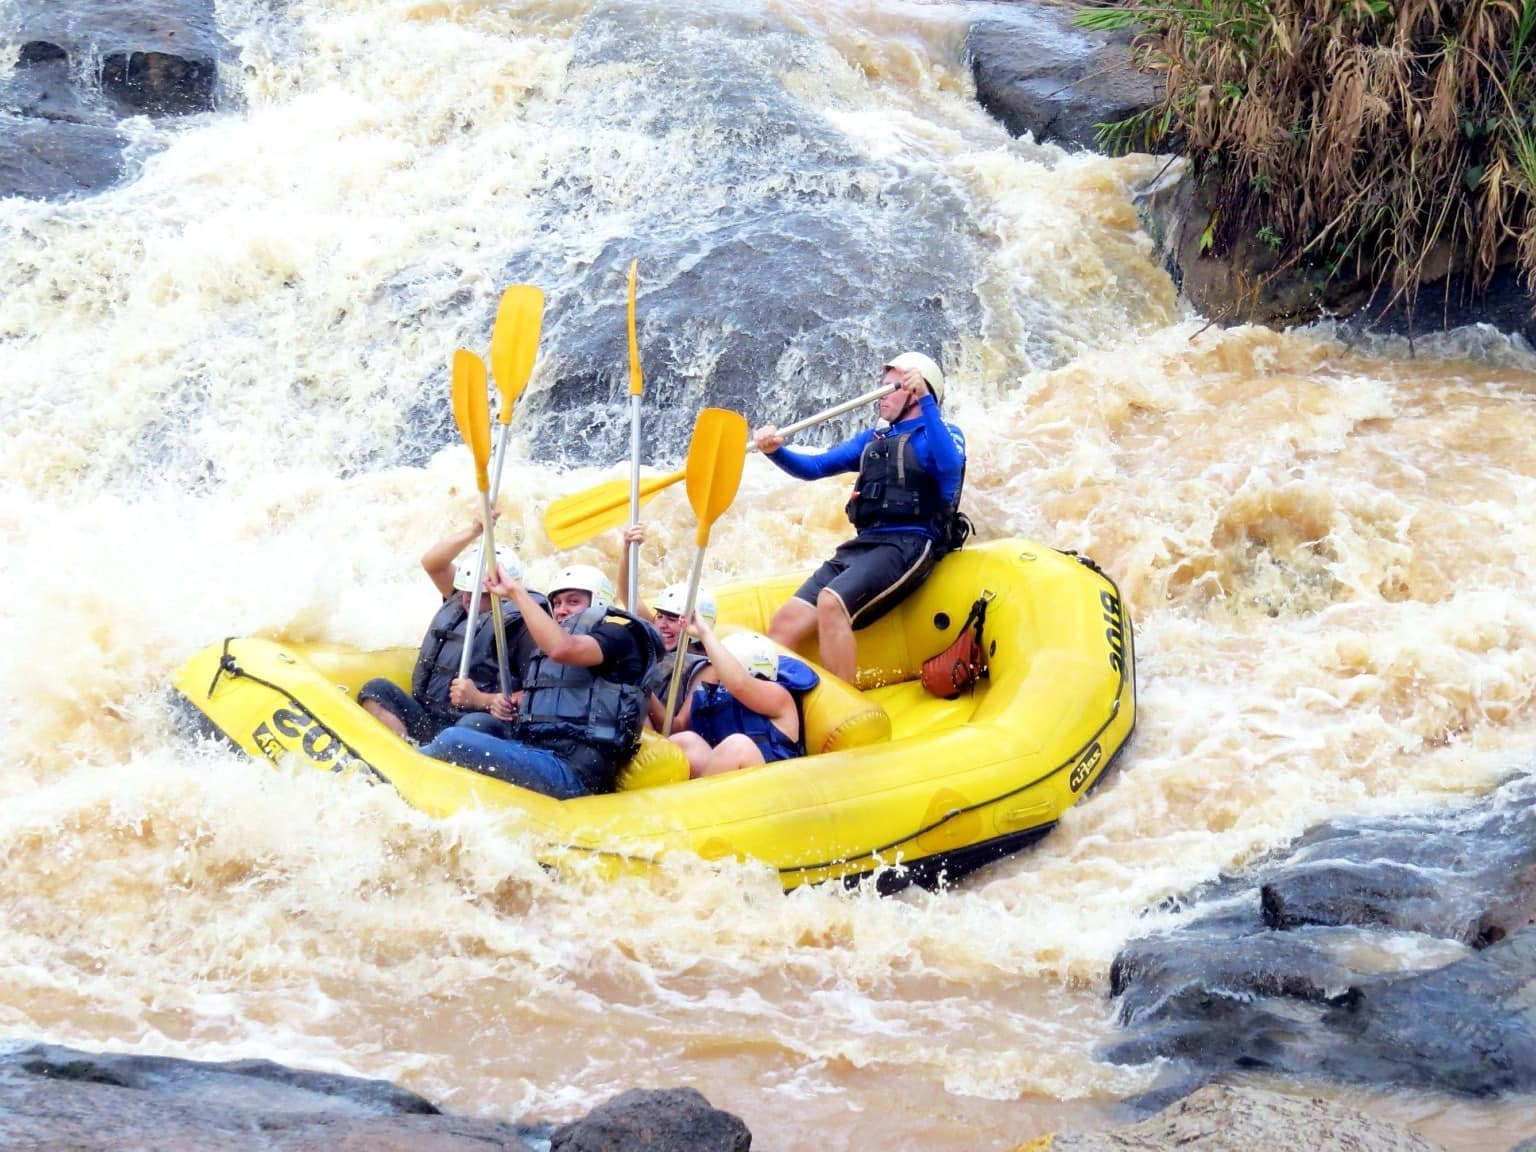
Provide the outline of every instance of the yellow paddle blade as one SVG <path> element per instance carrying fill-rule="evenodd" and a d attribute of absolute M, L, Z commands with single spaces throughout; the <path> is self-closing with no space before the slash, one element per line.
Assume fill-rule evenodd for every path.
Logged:
<path fill-rule="evenodd" d="M 569 548 L 627 523 L 629 519 L 630 483 L 629 478 L 619 478 L 555 500 L 545 509 L 544 524 L 546 533 L 557 548 Z M 648 500 L 658 492 L 685 479 L 687 472 L 680 470 L 674 473 L 642 477 L 639 488 L 641 502 Z"/>
<path fill-rule="evenodd" d="M 643 391 L 643 377 L 638 346 L 635 302 L 636 296 L 638 261 L 633 259 L 629 268 L 628 291 L 628 332 L 629 354 L 629 391 L 632 396 L 640 396 Z"/>
<path fill-rule="evenodd" d="M 508 286 L 502 295 L 493 329 L 490 352 L 492 370 L 501 401 L 498 419 L 501 424 L 509 424 L 514 406 L 530 379 L 539 345 L 544 307 L 544 294 L 538 287 L 526 284 Z"/>
<path fill-rule="evenodd" d="M 744 415 L 725 409 L 707 408 L 700 412 L 695 424 L 687 458 L 686 483 L 689 501 L 698 519 L 697 544 L 702 548 L 707 544 L 711 525 L 731 504 L 739 487 L 745 461 L 749 431 Z"/>
<path fill-rule="evenodd" d="M 473 454 L 476 467 L 478 491 L 489 492 L 488 464 L 490 456 L 490 429 L 487 374 L 484 362 L 474 353 L 461 348 L 454 352 L 452 375 L 452 403 L 455 420 L 462 438 Z"/>

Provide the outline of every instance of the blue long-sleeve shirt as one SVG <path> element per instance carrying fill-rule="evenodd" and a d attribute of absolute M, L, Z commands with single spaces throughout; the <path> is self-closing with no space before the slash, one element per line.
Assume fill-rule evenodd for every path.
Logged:
<path fill-rule="evenodd" d="M 894 436 L 912 432 L 911 445 L 921 466 L 936 479 L 941 495 L 952 505 L 959 495 L 965 460 L 965 438 L 958 426 L 943 421 L 938 405 L 931 395 L 923 395 L 919 402 L 919 416 L 893 424 L 885 435 Z M 767 457 L 782 470 L 799 479 L 814 480 L 846 472 L 857 472 L 865 448 L 876 435 L 870 428 L 826 450 L 811 451 L 784 446 Z M 907 531 L 932 536 L 921 525 L 874 527 L 868 531 Z"/>

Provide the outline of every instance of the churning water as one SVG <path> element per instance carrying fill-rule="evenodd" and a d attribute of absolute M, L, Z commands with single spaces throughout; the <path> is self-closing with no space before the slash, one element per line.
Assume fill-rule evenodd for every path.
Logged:
<path fill-rule="evenodd" d="M 1480 791 L 1531 761 L 1536 680 L 1536 370 L 1529 354 L 1486 332 L 1436 346 L 1351 348 L 1322 331 L 1218 330 L 1181 311 L 1132 200 L 1162 162 L 1068 154 L 1009 136 L 974 104 L 962 39 L 978 8 L 880 0 L 602 3 L 519 0 L 221 0 L 219 15 L 239 46 L 241 106 L 185 121 L 132 123 L 135 179 L 77 203 L 0 202 L 0 731 L 0 1033 L 69 1044 L 212 1059 L 255 1056 L 394 1080 L 459 1111 L 564 1120 L 625 1087 L 690 1084 L 746 1120 L 761 1148 L 1001 1149 L 1060 1125 L 1104 1124 L 1114 1101 L 1153 1086 L 1156 1069 L 1111 1067 L 1094 1056 L 1112 1032 L 1107 969 L 1123 942 L 1176 916 L 1148 909 L 1333 817 L 1421 808 Z M 951 379 L 945 408 L 971 441 L 967 505 L 984 536 L 1019 535 L 1089 554 L 1119 580 L 1138 631 L 1141 724 L 1116 774 L 1038 846 L 941 895 L 779 889 L 764 870 L 683 860 L 649 883 L 552 879 L 488 818 L 426 819 L 388 792 L 266 767 L 177 733 L 160 691 L 191 652 L 227 634 L 414 644 L 436 604 L 416 557 L 475 508 L 472 466 L 448 415 L 448 357 L 458 344 L 484 351 L 500 289 L 531 280 L 550 296 L 542 350 L 503 485 L 501 528 L 538 578 L 573 560 L 616 563 L 615 539 L 556 555 L 539 528 L 545 502 L 612 474 L 625 455 L 623 275 L 637 258 L 654 462 L 675 468 L 697 407 L 718 402 L 779 423 L 872 387 L 881 359 L 911 343 L 940 352 Z M 809 565 L 845 535 L 839 482 L 806 487 L 751 459 L 741 494 L 711 535 L 710 579 Z M 1355 1101 L 1460 1148 L 1536 1123 L 1531 1109 L 1356 1094 Z M 677 487 L 649 505 L 644 586 L 681 579 L 692 556 L 691 516 Z"/>

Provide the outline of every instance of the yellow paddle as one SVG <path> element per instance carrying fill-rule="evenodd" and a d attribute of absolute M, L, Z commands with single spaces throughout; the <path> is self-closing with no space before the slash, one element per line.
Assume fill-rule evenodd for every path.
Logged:
<path fill-rule="evenodd" d="M 490 429 L 487 374 L 483 360 L 469 350 L 459 349 L 454 352 L 452 376 L 452 404 L 455 420 L 461 436 L 474 457 L 477 487 L 481 497 L 481 514 L 483 529 L 480 573 L 487 575 L 486 560 L 494 557 L 494 550 L 488 466 L 490 455 Z M 483 582 L 477 581 L 472 591 L 469 612 L 465 625 L 465 639 L 460 659 L 459 678 L 467 677 Z M 510 693 L 510 682 L 505 649 L 505 635 L 499 599 L 492 597 L 493 625 L 497 642 L 500 687 L 503 694 Z"/>
<path fill-rule="evenodd" d="M 452 363 L 452 403 L 455 422 L 465 443 L 471 450 L 476 468 L 477 489 L 489 495 L 488 465 L 490 458 L 490 424 L 488 410 L 488 377 L 484 361 L 472 352 L 461 348 L 455 351 Z"/>
<path fill-rule="evenodd" d="M 644 477 L 637 482 L 624 478 L 607 481 L 551 502 L 546 509 L 544 520 L 546 533 L 557 548 L 569 548 L 622 525 L 626 514 L 638 520 L 638 506 L 630 513 L 631 492 L 637 492 L 639 503 L 649 499 L 658 492 L 683 480 L 688 474 L 687 468 L 675 472 Z M 880 399 L 896 386 L 883 386 L 805 418 L 780 430 L 780 435 L 789 436 Z"/>
<path fill-rule="evenodd" d="M 691 572 L 683 619 L 685 628 L 695 609 L 704 555 L 712 525 L 734 500 L 741 480 L 747 449 L 748 424 L 743 415 L 725 409 L 705 408 L 696 420 L 684 471 L 689 502 L 697 519 L 697 548 Z M 670 736 L 685 661 L 679 657 L 689 641 L 686 631 L 678 636 L 679 658 L 675 659 L 666 703 L 663 736 Z"/>
<path fill-rule="evenodd" d="M 641 399 L 643 390 L 643 378 L 638 347 L 635 303 L 636 295 L 638 260 L 632 260 L 629 268 L 627 317 L 629 357 L 629 388 L 631 399 L 631 430 L 629 524 L 638 523 L 640 506 Z M 626 606 L 631 613 L 637 612 L 638 602 L 638 577 L 639 541 L 631 541 L 628 545 L 629 552 L 627 573 Z"/>
<path fill-rule="evenodd" d="M 510 422 L 514 406 L 530 379 L 538 349 L 545 301 L 543 292 L 537 286 L 520 284 L 508 287 L 503 293 L 493 329 L 490 351 L 491 367 L 501 400 L 498 419 L 504 430 Z"/>
<path fill-rule="evenodd" d="M 510 423 L 516 403 L 530 379 L 539 344 L 545 296 L 537 286 L 521 284 L 508 287 L 503 293 L 493 328 L 490 350 L 491 368 L 501 401 L 498 414 L 500 428 L 490 492 L 493 502 L 498 494 Z"/>
<path fill-rule="evenodd" d="M 531 377 L 540 337 L 544 300 L 543 292 L 534 285 L 521 284 L 508 287 L 502 295 L 492 333 L 490 352 L 491 364 L 501 401 L 498 414 L 500 428 L 487 500 L 482 501 L 488 512 L 499 491 L 511 419 L 517 401 Z M 500 600 L 493 597 L 492 608 L 500 683 L 504 692 L 509 688 L 509 665 Z M 486 520 L 487 529 L 482 536 L 475 570 L 491 576 L 494 563 L 491 531 Z M 472 594 L 473 613 L 467 626 L 465 648 L 461 656 L 461 677 L 467 674 L 470 644 L 477 619 L 479 587 Z M 466 372 L 479 375 L 478 395 L 486 394 L 483 362 L 477 368 L 467 364 Z M 459 390 L 455 387 L 455 414 L 461 433 L 469 444 L 464 422 L 459 419 Z M 488 416 L 475 422 L 485 424 L 489 435 Z M 477 455 L 477 470 L 483 468 Z"/>
<path fill-rule="evenodd" d="M 569 548 L 622 525 L 629 514 L 632 493 L 636 493 L 641 504 L 659 492 L 683 480 L 687 472 L 679 470 L 668 474 L 643 476 L 636 485 L 627 477 L 612 480 L 553 501 L 545 508 L 544 525 L 546 533 L 557 548 Z"/>

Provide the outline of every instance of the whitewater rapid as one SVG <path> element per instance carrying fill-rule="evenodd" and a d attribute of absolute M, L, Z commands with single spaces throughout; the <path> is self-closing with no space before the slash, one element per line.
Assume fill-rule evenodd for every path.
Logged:
<path fill-rule="evenodd" d="M 1256 858 L 1326 819 L 1430 807 L 1529 768 L 1533 744 L 1536 365 L 1528 349 L 1483 331 L 1432 344 L 1348 346 L 1328 331 L 1219 330 L 1184 312 L 1138 215 L 1134 196 L 1161 161 L 1074 154 L 1008 137 L 972 100 L 962 43 L 974 6 L 864 2 L 612 6 L 564 0 L 514 3 L 226 0 L 217 10 L 239 47 L 242 106 L 183 121 L 135 121 L 138 173 L 121 187 L 75 203 L 0 202 L 0 540 L 0 918 L 0 1035 L 211 1060 L 249 1056 L 394 1080 L 449 1107 L 492 1116 L 569 1118 L 625 1087 L 688 1084 L 747 1121 L 762 1148 L 1004 1148 L 1064 1123 L 1102 1124 L 1113 1102 L 1155 1085 L 1156 1067 L 1111 1067 L 1094 1054 L 1113 1031 L 1107 969 L 1127 938 L 1177 922 L 1175 895 Z M 579 62 L 584 30 L 634 9 L 705 56 L 718 35 L 787 100 L 866 170 L 919 172 L 945 190 L 977 262 L 965 324 L 943 345 L 948 413 L 970 441 L 966 505 L 984 537 L 1020 535 L 1090 555 L 1119 581 L 1137 631 L 1139 728 L 1116 773 L 1039 845 L 942 894 L 797 890 L 749 865 L 678 860 L 655 882 L 555 879 L 487 816 L 428 819 L 386 792 L 259 764 L 178 731 L 161 691 L 191 652 L 228 634 L 413 645 L 436 604 L 416 557 L 475 508 L 473 465 L 447 422 L 447 360 L 457 345 L 485 351 L 496 298 L 510 278 L 534 280 L 569 311 L 547 335 L 503 483 L 500 529 L 537 580 L 572 561 L 616 565 L 616 538 L 557 554 L 540 528 L 547 501 L 619 472 L 628 440 L 584 442 L 579 465 L 549 443 L 608 409 L 547 402 L 586 329 L 623 326 L 620 286 L 629 258 L 660 284 L 709 243 L 699 187 L 730 201 L 740 142 L 729 133 L 636 127 L 647 76 L 626 63 L 605 90 Z M 752 460 L 739 497 L 711 534 L 710 579 L 809 566 L 847 533 L 838 481 L 803 486 Z M 721 292 L 649 339 L 695 374 L 652 418 L 679 423 L 707 393 L 719 312 L 751 304 Z M 651 503 L 643 582 L 651 591 L 686 575 L 694 533 L 682 491 Z M 1422 1100 L 1365 1102 L 1468 1149 L 1510 1119 L 1507 1110 Z M 802 401 L 774 368 L 737 399 L 756 423 Z M 849 207 L 853 251 L 893 235 Z M 900 302 L 913 281 L 884 275 L 868 293 Z M 835 366 L 842 397 L 873 363 Z M 674 84 L 667 99 L 710 101 L 709 86 Z M 658 431 L 657 465 L 678 462 Z"/>

